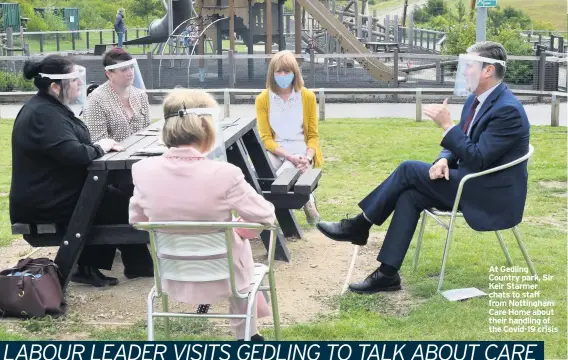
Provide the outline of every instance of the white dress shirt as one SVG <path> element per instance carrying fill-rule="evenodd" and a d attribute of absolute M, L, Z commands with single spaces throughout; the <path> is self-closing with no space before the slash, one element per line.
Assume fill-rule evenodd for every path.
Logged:
<path fill-rule="evenodd" d="M 479 103 L 475 111 L 474 116 L 468 127 L 467 131 L 467 135 L 469 136 L 473 125 L 477 119 L 476 119 L 479 112 L 483 104 L 487 99 L 492 92 L 499 86 L 501 82 L 497 84 L 477 97 Z M 454 124 L 444 131 L 443 136 L 444 138 L 448 132 L 456 125 Z"/>

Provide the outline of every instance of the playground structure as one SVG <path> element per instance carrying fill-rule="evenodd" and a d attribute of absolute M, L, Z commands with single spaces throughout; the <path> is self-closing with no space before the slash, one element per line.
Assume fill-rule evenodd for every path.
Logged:
<path fill-rule="evenodd" d="M 251 0 L 198 0 L 194 3 L 190 0 L 170 0 L 169 4 L 164 3 L 166 15 L 162 18 L 151 23 L 147 36 L 135 40 L 125 41 L 125 45 L 155 44 L 153 52 L 162 55 L 169 44 L 170 54 L 206 54 L 206 44 L 210 44 L 210 53 L 222 54 L 223 48 L 222 41 L 225 36 L 229 39 L 229 50 L 234 52 L 236 36 L 240 37 L 247 48 L 249 54 L 254 54 L 254 44 L 264 43 L 264 54 L 273 54 L 273 44 L 278 44 L 278 50 L 283 50 L 287 48 L 284 32 L 284 0 L 266 0 L 262 3 Z M 318 53 L 339 52 L 353 54 L 353 59 L 373 77 L 378 80 L 393 81 L 393 70 L 377 59 L 370 57 L 357 57 L 356 54 L 367 54 L 371 52 L 360 39 L 353 34 L 349 21 L 343 20 L 350 15 L 348 5 L 338 19 L 323 2 L 316 0 L 295 0 L 295 19 L 304 19 L 303 28 L 301 22 L 294 21 L 294 49 L 297 54 L 302 53 L 302 44 L 306 44 L 308 49 Z M 372 41 L 373 37 L 390 41 L 392 36 L 379 32 L 385 28 L 369 17 L 370 27 L 374 25 L 378 30 L 367 30 L 367 39 Z M 193 33 L 200 37 L 196 47 L 188 46 L 187 39 Z M 309 19 L 301 15 L 301 8 L 309 14 Z M 326 44 L 322 46 L 318 39 L 326 38 Z M 201 58 L 199 68 L 203 67 L 204 62 Z M 350 4 L 357 3 L 358 0 L 353 0 Z M 404 72 L 396 75 L 404 77 Z M 358 15 L 353 19 L 361 19 Z"/>

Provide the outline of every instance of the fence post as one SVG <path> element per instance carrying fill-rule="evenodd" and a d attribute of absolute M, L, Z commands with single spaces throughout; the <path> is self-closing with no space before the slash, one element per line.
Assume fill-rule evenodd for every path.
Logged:
<path fill-rule="evenodd" d="M 226 89 L 224 91 L 224 115 L 226 118 L 230 117 L 230 96 L 229 91 L 230 90 Z"/>
<path fill-rule="evenodd" d="M 440 84 L 442 83 L 442 71 L 441 64 L 440 60 L 436 60 L 436 82 Z"/>
<path fill-rule="evenodd" d="M 7 52 L 7 56 L 13 56 L 13 52 L 12 49 L 14 46 L 13 29 L 12 27 L 8 27 L 6 31 L 6 45 L 9 50 Z"/>
<path fill-rule="evenodd" d="M 229 50 L 228 53 L 229 73 L 229 88 L 234 88 L 235 86 L 236 79 L 235 72 L 236 68 L 235 63 L 234 54 L 233 50 Z"/>
<path fill-rule="evenodd" d="M 99 45 L 103 44 L 103 34 L 102 30 L 100 31 L 99 32 Z"/>
<path fill-rule="evenodd" d="M 116 38 L 115 40 L 116 34 L 116 33 L 113 29 L 112 34 L 112 40 L 113 44 L 116 43 Z"/>
<path fill-rule="evenodd" d="M 398 78 L 399 60 L 399 50 L 396 48 L 395 47 L 393 54 L 394 58 L 393 59 L 393 86 L 398 88 L 399 86 Z"/>
<path fill-rule="evenodd" d="M 545 80 L 546 60 L 546 54 L 544 49 L 541 49 L 540 55 L 539 68 L 539 90 L 544 92 L 545 88 Z M 540 96 L 538 98 L 538 102 L 542 102 L 544 97 Z"/>
<path fill-rule="evenodd" d="M 75 37 L 75 32 L 71 32 L 72 46 L 72 50 L 76 50 Z"/>
<path fill-rule="evenodd" d="M 413 48 L 414 31 L 414 27 L 413 14 L 411 11 L 410 14 L 408 14 L 409 25 L 407 30 L 408 32 L 407 36 L 409 49 L 410 48 Z"/>
<path fill-rule="evenodd" d="M 319 91 L 319 120 L 321 121 L 325 121 L 325 97 L 324 88 L 320 88 Z"/>
<path fill-rule="evenodd" d="M 422 120 L 422 92 L 420 88 L 417 88 L 416 91 L 416 122 L 421 122 Z"/>
<path fill-rule="evenodd" d="M 88 51 L 90 48 L 90 33 L 88 30 L 86 33 L 86 47 Z"/>
<path fill-rule="evenodd" d="M 152 52 L 147 52 L 147 60 L 148 64 L 147 71 L 147 78 L 145 79 L 145 83 L 149 90 L 150 89 L 154 89 L 154 71 L 153 60 L 153 56 Z"/>
<path fill-rule="evenodd" d="M 310 71 L 311 87 L 314 88 L 315 88 L 316 84 L 315 75 L 315 55 L 313 47 L 311 50 L 310 48 Z"/>
<path fill-rule="evenodd" d="M 398 15 L 394 15 L 393 34 L 395 43 L 400 44 L 399 41 L 399 20 Z"/>
<path fill-rule="evenodd" d="M 40 46 L 40 53 L 43 53 L 44 51 L 44 37 L 42 32 L 40 35 L 40 40 L 39 38 L 40 42 L 39 44 Z"/>
<path fill-rule="evenodd" d="M 559 107 L 559 99 L 556 94 L 552 94 L 551 105 L 551 127 L 555 127 L 559 126 L 560 110 L 559 112 L 560 105 Z"/>
<path fill-rule="evenodd" d="M 60 35 L 58 31 L 56 34 L 56 49 L 59 53 L 60 49 Z"/>
<path fill-rule="evenodd" d="M 368 25 L 367 23 L 368 33 L 368 41 L 371 42 L 373 41 L 373 19 L 372 15 L 368 15 L 367 19 Z"/>

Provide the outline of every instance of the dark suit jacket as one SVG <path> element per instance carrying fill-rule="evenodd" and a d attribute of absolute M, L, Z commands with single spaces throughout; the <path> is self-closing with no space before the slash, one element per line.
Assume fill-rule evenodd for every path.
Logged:
<path fill-rule="evenodd" d="M 451 168 L 457 168 L 459 180 L 468 174 L 482 171 L 511 162 L 527 154 L 529 148 L 530 130 L 529 121 L 522 105 L 505 84 L 500 83 L 481 106 L 475 119 L 469 137 L 463 132 L 462 128 L 474 99 L 473 95 L 468 98 L 463 107 L 460 124 L 452 128 L 441 141 L 443 149 L 438 158 L 446 158 Z M 491 231 L 510 228 L 520 223 L 522 219 L 526 199 L 528 176 L 526 161 L 511 168 L 469 180 L 465 184 L 460 203 L 461 210 L 468 225 L 478 231 Z"/>

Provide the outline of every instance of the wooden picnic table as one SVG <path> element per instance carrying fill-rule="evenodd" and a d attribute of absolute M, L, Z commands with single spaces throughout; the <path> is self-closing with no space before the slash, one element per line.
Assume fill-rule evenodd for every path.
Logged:
<path fill-rule="evenodd" d="M 92 225 L 106 189 L 110 185 L 132 184 L 131 168 L 133 164 L 151 155 L 140 155 L 139 152 L 159 145 L 159 131 L 163 126 L 163 119 L 120 142 L 125 151 L 108 153 L 92 162 L 88 169 L 88 175 L 71 219 L 62 237 L 51 224 L 14 224 L 11 232 L 21 234 L 33 246 L 60 246 L 55 261 L 61 271 L 62 287 L 66 288 L 73 270 L 85 245 L 149 243 L 148 232 L 135 230 L 130 224 L 108 225 Z M 227 161 L 241 168 L 247 181 L 256 190 L 275 205 L 275 212 L 280 228 L 277 235 L 276 259 L 290 261 L 290 255 L 286 245 L 286 237 L 302 237 L 302 231 L 291 209 L 299 209 L 307 202 L 311 193 L 316 187 L 321 173 L 319 169 L 313 169 L 301 175 L 286 171 L 277 179 L 257 130 L 255 118 L 225 118 L 222 122 Z M 269 245 L 269 231 L 261 233 L 261 238 L 267 250 Z M 210 157 L 217 157 L 219 150 L 213 151 Z"/>

